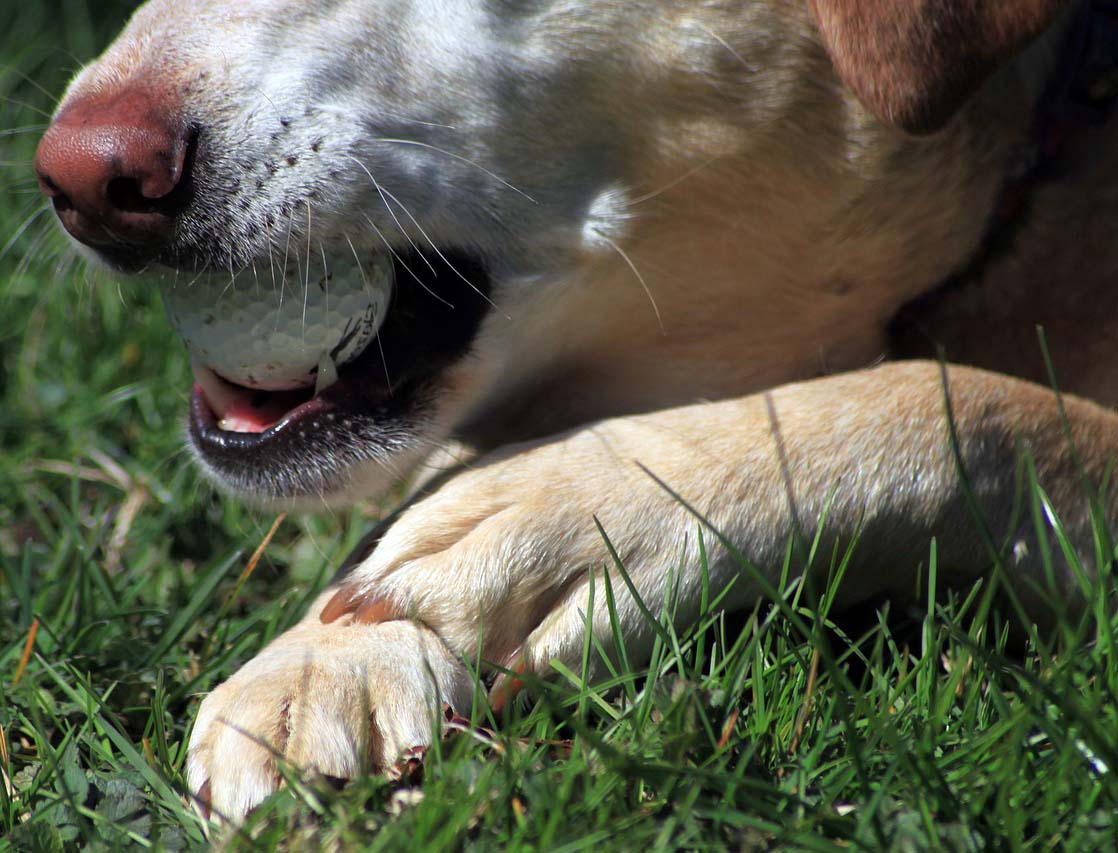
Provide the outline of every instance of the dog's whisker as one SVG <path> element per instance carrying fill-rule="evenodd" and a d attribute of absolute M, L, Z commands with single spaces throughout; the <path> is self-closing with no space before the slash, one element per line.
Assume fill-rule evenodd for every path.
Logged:
<path fill-rule="evenodd" d="M 664 193 L 669 191 L 693 176 L 719 161 L 721 157 L 716 156 L 698 164 L 657 189 L 636 197 L 628 201 L 628 206 L 632 207 L 646 202 L 656 198 Z"/>
<path fill-rule="evenodd" d="M 24 220 L 16 229 L 8 240 L 0 249 L 0 260 L 6 257 L 24 234 L 42 215 L 51 209 L 49 205 L 40 205 L 40 206 L 24 219 Z"/>
<path fill-rule="evenodd" d="M 227 262 L 227 267 L 225 271 L 228 275 L 229 279 L 219 295 L 219 298 L 223 298 L 230 290 L 235 288 L 235 280 L 236 274 L 233 268 L 231 259 Z"/>
<path fill-rule="evenodd" d="M 393 386 L 383 346 L 383 342 L 379 333 L 374 336 L 379 350 L 388 389 L 391 392 Z M 368 288 L 368 283 L 363 264 L 347 232 L 345 239 L 351 250 L 359 273 L 364 286 Z"/>
<path fill-rule="evenodd" d="M 38 256 L 40 251 L 47 243 L 53 231 L 48 227 L 42 227 L 39 232 L 30 238 L 30 241 L 26 252 L 13 272 L 13 278 L 20 278 L 30 270 L 34 262 L 38 260 Z"/>
<path fill-rule="evenodd" d="M 12 96 L 6 96 L 0 95 L 0 101 L 24 109 L 28 110 L 42 116 L 49 121 L 52 117 L 51 112 L 42 108 L 38 107 L 31 103 L 19 99 Z"/>
<path fill-rule="evenodd" d="M 661 334 L 666 334 L 666 332 L 658 306 L 654 297 L 643 276 L 631 258 L 615 240 L 598 229 L 594 229 L 595 235 L 613 249 L 619 255 L 635 276 L 649 301 L 653 310 Z"/>
<path fill-rule="evenodd" d="M 26 189 L 32 189 L 39 192 L 37 179 L 32 175 L 27 172 L 19 173 L 13 172 L 5 176 L 7 179 L 0 186 L 7 191 L 12 191 Z M 29 169 L 31 166 L 31 160 L 18 165 L 20 167 Z M 0 167 L 4 166 L 3 162 L 0 162 Z"/>
<path fill-rule="evenodd" d="M 275 296 L 278 289 L 276 277 L 275 258 L 275 253 L 277 248 L 270 218 L 266 217 L 264 221 L 263 226 L 265 233 L 265 244 L 267 251 L 269 268 L 272 285 L 273 296 Z"/>
<path fill-rule="evenodd" d="M 26 249 L 12 273 L 11 278 L 15 280 L 26 274 L 35 266 L 50 270 L 61 279 L 70 277 L 70 272 L 73 267 L 74 257 L 69 252 L 63 253 L 51 238 L 55 233 L 53 228 L 47 223 L 40 223 L 37 233 L 33 232 L 27 237 L 28 243 Z"/>
<path fill-rule="evenodd" d="M 8 195 L 21 197 L 30 196 L 38 197 L 42 195 L 37 187 L 16 188 L 8 187 L 2 187 L 3 191 Z"/>
<path fill-rule="evenodd" d="M 443 129 L 457 132 L 458 128 L 455 126 L 437 122 L 425 120 L 394 113 L 390 111 L 385 111 L 380 114 L 385 118 L 399 123 L 421 127 Z M 344 118 L 348 118 L 348 115 L 343 115 Z"/>
<path fill-rule="evenodd" d="M 28 135 L 42 133 L 48 126 L 46 123 L 0 130 L 0 138 L 11 138 Z"/>
<path fill-rule="evenodd" d="M 393 195 L 385 189 L 381 191 L 396 203 L 415 226 L 421 235 L 428 243 L 433 251 L 448 267 L 454 274 L 464 282 L 487 303 L 492 307 L 496 308 L 495 303 L 451 263 L 403 203 Z M 506 319 L 512 319 L 506 315 Z"/>
<path fill-rule="evenodd" d="M 511 183 L 475 161 L 456 153 L 425 142 L 399 138 L 377 137 L 375 141 L 415 146 L 431 150 L 465 163 L 479 170 L 502 185 L 523 197 L 533 204 L 538 203 L 534 198 Z"/>
<path fill-rule="evenodd" d="M 312 216 L 311 205 L 309 201 L 304 201 L 307 215 L 306 240 L 306 260 L 304 274 L 304 297 L 302 305 L 302 315 L 301 324 L 303 339 L 305 344 L 307 309 L 310 291 L 312 225 Z M 323 256 L 324 268 L 325 270 L 325 256 Z"/>
<path fill-rule="evenodd" d="M 14 65 L 8 64 L 0 68 L 4 73 L 14 75 L 43 94 L 52 104 L 57 102 L 58 98 L 57 93 L 50 91 L 30 75 Z"/>
<path fill-rule="evenodd" d="M 200 280 L 205 276 L 207 271 L 204 269 L 196 271 L 194 277 L 186 286 L 188 289 L 194 287 L 197 283 Z M 179 271 L 175 270 L 176 287 L 179 274 Z"/>
<path fill-rule="evenodd" d="M 699 23 L 699 28 L 705 31 L 708 35 L 722 46 L 733 58 L 737 60 L 742 67 L 753 71 L 754 66 L 747 62 L 740 52 L 731 45 L 718 33 Z"/>
<path fill-rule="evenodd" d="M 406 239 L 413 249 L 415 254 L 426 264 L 433 274 L 436 272 L 433 265 L 416 244 L 395 213 L 385 191 L 376 180 L 369 169 L 358 158 L 350 157 L 353 161 L 366 173 L 381 199 L 384 206 L 396 224 L 398 232 Z M 437 294 L 404 263 L 404 268 L 421 287 L 431 295 L 448 306 L 453 307 L 451 303 L 441 296 Z M 393 250 L 383 234 L 368 214 L 364 214 L 366 219 L 389 248 L 393 255 L 399 260 L 399 255 Z"/>
<path fill-rule="evenodd" d="M 427 265 L 432 273 L 435 273 L 435 269 L 429 260 L 422 253 L 395 213 L 387 197 L 386 193 L 367 166 L 355 157 L 349 157 L 354 162 L 366 173 L 380 197 L 383 204 L 396 225 L 398 231 L 409 243 L 417 254 Z"/>
<path fill-rule="evenodd" d="M 290 251 L 293 228 L 293 210 L 289 210 L 288 215 L 288 225 L 284 249 L 283 263 L 281 268 L 280 285 L 278 305 L 276 313 L 276 329 L 280 321 L 283 302 L 287 280 L 290 257 Z"/>
<path fill-rule="evenodd" d="M 412 268 L 408 265 L 379 228 L 367 213 L 362 212 L 363 216 L 395 260 L 421 288 L 434 298 L 448 307 L 453 308 L 452 304 L 440 295 L 434 292 Z"/>

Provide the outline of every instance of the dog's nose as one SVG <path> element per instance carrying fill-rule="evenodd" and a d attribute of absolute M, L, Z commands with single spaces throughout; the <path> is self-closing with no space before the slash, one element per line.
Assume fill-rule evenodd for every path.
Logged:
<path fill-rule="evenodd" d="M 86 96 L 65 107 L 53 121 L 38 146 L 34 164 L 41 190 L 49 197 L 64 227 L 78 240 L 93 247 L 134 247 L 158 245 L 168 239 L 176 216 L 187 202 L 189 131 L 161 103 L 157 95 L 141 89 L 126 89 L 111 93 Z"/>

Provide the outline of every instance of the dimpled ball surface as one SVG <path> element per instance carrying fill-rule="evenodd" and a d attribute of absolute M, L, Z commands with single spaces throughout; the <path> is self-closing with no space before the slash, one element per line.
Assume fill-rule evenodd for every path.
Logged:
<path fill-rule="evenodd" d="M 224 378 L 239 385 L 262 390 L 288 390 L 312 386 L 325 357 L 338 367 L 360 354 L 380 329 L 391 297 L 393 278 L 391 258 L 378 255 L 359 266 L 354 258 L 333 264 L 326 270 L 321 262 L 309 274 L 292 266 L 282 276 L 277 269 L 274 280 L 271 269 L 245 270 L 235 276 L 216 273 L 194 277 L 181 274 L 159 281 L 169 319 L 193 357 Z"/>

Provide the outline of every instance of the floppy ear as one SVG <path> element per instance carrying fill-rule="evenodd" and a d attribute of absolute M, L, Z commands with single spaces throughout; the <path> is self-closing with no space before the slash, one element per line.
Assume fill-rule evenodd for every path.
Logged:
<path fill-rule="evenodd" d="M 942 127 L 966 99 L 999 64 L 1044 30 L 1066 4 L 1066 0 L 810 0 L 826 48 L 840 77 L 868 109 L 886 123 L 911 133 L 929 133 Z"/>

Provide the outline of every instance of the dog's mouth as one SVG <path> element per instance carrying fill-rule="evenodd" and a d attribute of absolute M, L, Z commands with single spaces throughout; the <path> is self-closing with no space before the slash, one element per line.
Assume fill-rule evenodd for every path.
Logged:
<path fill-rule="evenodd" d="M 101 261 L 122 273 L 159 277 L 170 318 L 197 362 L 188 418 L 189 440 L 203 469 L 224 488 L 256 499 L 349 499 L 383 490 L 451 427 L 451 401 L 460 390 L 453 367 L 469 353 L 490 302 L 489 261 L 476 253 L 434 243 L 408 211 L 425 242 L 417 249 L 378 185 L 379 194 L 395 223 L 386 236 L 368 215 L 364 217 L 382 242 L 395 242 L 387 251 L 355 247 L 346 229 L 355 229 L 359 247 L 372 240 L 338 199 L 322 201 L 328 185 L 346 186 L 328 137 L 284 117 L 270 133 L 273 155 L 234 157 L 215 131 L 183 117 L 182 107 L 148 86 L 135 83 L 68 99 L 41 140 L 34 165 L 40 182 L 68 233 Z M 239 286 L 268 277 L 280 284 L 276 307 Z M 302 285 L 303 313 L 299 318 L 283 300 L 284 285 Z M 274 308 L 275 327 L 263 321 Z M 308 302 L 319 312 L 308 322 Z"/>
<path fill-rule="evenodd" d="M 443 390 L 445 371 L 466 355 L 489 306 L 490 280 L 483 262 L 468 253 L 443 251 L 437 254 L 402 254 L 394 261 L 396 285 L 391 303 L 378 333 L 355 358 L 338 368 L 336 381 L 318 392 L 313 388 L 280 391 L 258 390 L 227 381 L 197 360 L 194 365 L 195 381 L 189 407 L 188 436 L 205 469 L 222 484 L 238 492 L 265 498 L 292 498 L 327 495 L 346 489 L 356 467 L 371 461 L 390 462 L 390 457 L 417 445 Z"/>

